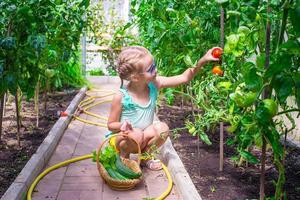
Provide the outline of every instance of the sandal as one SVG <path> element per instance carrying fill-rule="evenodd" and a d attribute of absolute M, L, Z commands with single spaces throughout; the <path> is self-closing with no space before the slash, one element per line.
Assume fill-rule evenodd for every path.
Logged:
<path fill-rule="evenodd" d="M 146 167 L 151 170 L 154 171 L 158 171 L 162 169 L 162 165 L 160 160 L 152 159 L 148 160 L 146 160 L 143 164 L 142 162 L 142 166 Z"/>

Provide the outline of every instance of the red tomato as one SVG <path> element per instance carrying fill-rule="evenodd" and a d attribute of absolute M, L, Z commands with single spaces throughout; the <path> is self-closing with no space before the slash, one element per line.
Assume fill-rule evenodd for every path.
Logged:
<path fill-rule="evenodd" d="M 218 66 L 214 66 L 212 70 L 212 73 L 220 76 L 223 76 L 223 70 L 219 67 L 221 66 L 216 65 Z"/>
<path fill-rule="evenodd" d="M 216 58 L 220 58 L 223 52 L 221 48 L 215 48 L 214 50 L 213 48 L 212 55 L 215 59 Z"/>

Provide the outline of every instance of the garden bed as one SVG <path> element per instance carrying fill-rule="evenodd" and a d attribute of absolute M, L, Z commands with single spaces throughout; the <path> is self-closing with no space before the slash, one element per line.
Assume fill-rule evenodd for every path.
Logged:
<path fill-rule="evenodd" d="M 23 168 L 27 162 L 36 151 L 52 127 L 59 117 L 58 112 L 66 109 L 79 90 L 73 90 L 66 92 L 58 92 L 49 94 L 47 106 L 47 113 L 44 112 L 42 99 L 40 99 L 40 116 L 39 127 L 36 129 L 36 115 L 34 112 L 34 101 L 23 101 L 21 114 L 22 118 L 22 123 L 20 133 L 21 147 L 18 147 L 16 135 L 17 129 L 15 113 L 16 113 L 15 108 L 14 100 L 8 101 L 6 105 L 5 118 L 4 116 L 3 123 L 2 142 L 0 142 L 0 196 L 2 196 Z"/>
<path fill-rule="evenodd" d="M 219 131 L 218 129 L 213 133 L 208 133 L 213 145 L 208 146 L 200 141 L 199 144 L 197 137 L 192 136 L 185 130 L 179 132 L 178 139 L 172 135 L 171 139 L 174 146 L 185 167 L 197 189 L 202 198 L 206 200 L 213 200 L 226 199 L 230 200 L 251 199 L 255 199 L 259 198 L 259 177 L 260 173 L 258 165 L 250 165 L 247 167 L 236 167 L 230 159 L 230 157 L 234 155 L 234 148 L 224 145 L 225 156 L 224 161 L 224 171 L 219 173 Z M 300 150 L 290 148 L 286 157 L 286 183 L 285 188 L 287 192 L 287 196 L 289 200 L 293 200 L 300 199 Z M 191 116 L 192 112 L 189 106 L 168 106 L 163 102 L 159 109 L 158 117 L 169 125 L 170 129 L 184 127 L 184 121 Z M 271 161 L 270 152 L 267 153 L 266 177 L 266 195 L 269 196 L 274 194 L 273 180 L 276 180 L 278 173 Z M 254 154 L 260 157 L 260 150 L 255 150 Z M 225 130 L 225 141 L 228 135 Z"/>

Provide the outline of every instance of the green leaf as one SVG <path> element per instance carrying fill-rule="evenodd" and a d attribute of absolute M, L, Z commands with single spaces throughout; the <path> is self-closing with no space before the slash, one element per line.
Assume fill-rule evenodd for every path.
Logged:
<path fill-rule="evenodd" d="M 229 16 L 227 17 L 232 16 L 240 16 L 241 14 L 239 11 L 231 10 L 230 10 L 225 13 Z"/>
<path fill-rule="evenodd" d="M 251 163 L 255 164 L 259 163 L 259 160 L 253 155 L 249 152 L 244 150 L 240 150 L 239 152 L 241 156 L 242 157 L 247 160 Z"/>
<path fill-rule="evenodd" d="M 300 109 L 300 72 L 296 73 L 293 75 L 293 77 L 295 84 L 295 95 L 297 104 L 299 109 Z"/>
<path fill-rule="evenodd" d="M 223 88 L 227 91 L 231 89 L 230 88 L 232 84 L 230 81 L 222 81 L 224 82 L 219 82 L 217 85 L 217 87 L 221 89 Z"/>
<path fill-rule="evenodd" d="M 222 4 L 227 3 L 229 1 L 227 0 L 214 0 L 217 2 L 215 3 Z"/>
<path fill-rule="evenodd" d="M 274 88 L 276 92 L 276 94 L 280 102 L 282 103 L 286 101 L 287 97 L 291 95 L 294 87 L 294 81 L 292 77 L 288 76 L 285 76 L 279 75 L 275 77 L 274 78 L 272 81 L 272 85 Z"/>
<path fill-rule="evenodd" d="M 88 8 L 90 4 L 90 0 L 82 0 L 82 1 L 79 5 L 79 7 L 83 7 L 84 6 L 86 8 Z"/>
<path fill-rule="evenodd" d="M 292 24 L 295 32 L 298 37 L 300 36 L 300 22 L 299 24 L 300 18 L 300 7 L 298 4 L 295 8 L 290 10 L 289 13 Z"/>
<path fill-rule="evenodd" d="M 299 55 L 300 53 L 300 46 L 298 41 L 296 40 L 288 40 L 288 41 L 284 43 L 279 47 L 283 50 L 284 50 L 284 52 L 288 53 L 286 54 Z"/>
<path fill-rule="evenodd" d="M 97 158 L 96 151 L 93 151 L 92 154 L 92 162 L 96 162 L 96 156 Z"/>
<path fill-rule="evenodd" d="M 184 58 L 184 60 L 185 64 L 189 67 L 192 67 L 194 65 L 192 61 L 190 56 L 188 55 L 187 54 Z"/>
<path fill-rule="evenodd" d="M 280 143 L 280 136 L 276 129 L 273 126 L 271 131 L 267 130 L 264 132 L 264 136 L 266 137 L 268 143 L 271 145 L 274 152 L 274 154 L 275 154 L 281 157 L 283 156 L 283 149 Z"/>
<path fill-rule="evenodd" d="M 266 58 L 265 53 L 264 53 L 259 56 L 257 56 L 256 63 L 257 67 L 261 69 L 264 69 Z"/>
<path fill-rule="evenodd" d="M 230 146 L 234 144 L 235 142 L 234 138 L 228 138 L 226 142 L 226 145 Z"/>
<path fill-rule="evenodd" d="M 262 76 L 261 78 L 260 74 L 259 76 L 255 67 L 250 67 L 250 68 L 246 73 L 244 76 L 245 80 L 246 87 L 250 90 L 255 91 L 260 91 L 261 88 L 263 84 Z"/>
<path fill-rule="evenodd" d="M 167 88 L 165 94 L 166 100 L 169 105 L 172 105 L 174 102 L 175 98 L 174 93 L 174 89 L 170 88 Z"/>
<path fill-rule="evenodd" d="M 202 133 L 200 133 L 200 136 L 201 140 L 205 142 L 206 144 L 211 145 L 212 144 L 207 135 L 208 134 Z"/>
<path fill-rule="evenodd" d="M 280 54 L 275 55 L 277 54 L 273 55 L 276 59 L 276 61 L 275 62 L 271 62 L 270 65 L 265 74 L 265 77 L 271 77 L 275 75 L 277 75 L 283 72 L 288 69 L 292 66 L 291 57 L 285 54 L 279 55 Z"/>

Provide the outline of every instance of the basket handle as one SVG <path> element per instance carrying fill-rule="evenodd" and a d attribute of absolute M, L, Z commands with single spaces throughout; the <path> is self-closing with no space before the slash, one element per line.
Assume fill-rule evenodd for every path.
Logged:
<path fill-rule="evenodd" d="M 132 137 L 128 135 L 121 133 L 116 133 L 118 134 L 114 134 L 105 139 L 100 145 L 97 151 L 96 160 L 97 166 L 99 163 L 99 158 L 100 152 L 104 144 L 110 139 L 114 137 L 120 136 L 124 136 L 129 138 L 133 140 L 137 145 L 138 149 L 138 158 L 137 162 L 139 166 L 140 165 L 141 159 L 141 149 L 139 143 Z"/>

